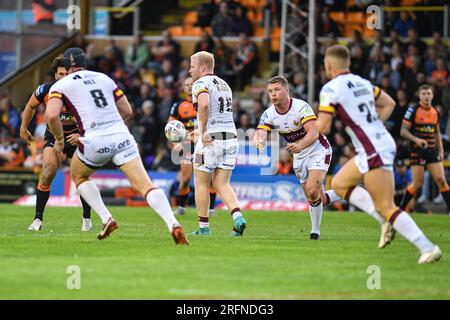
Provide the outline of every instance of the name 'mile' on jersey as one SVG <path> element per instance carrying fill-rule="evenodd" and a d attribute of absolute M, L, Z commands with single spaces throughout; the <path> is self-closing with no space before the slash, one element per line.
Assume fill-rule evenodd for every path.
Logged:
<path fill-rule="evenodd" d="M 236 127 L 233 119 L 232 102 L 232 92 L 228 84 L 220 78 L 214 75 L 206 75 L 194 82 L 192 89 L 192 98 L 194 107 L 197 109 L 199 95 L 203 93 L 209 93 L 210 101 L 210 105 L 207 125 L 205 130 L 209 133 L 220 132 L 230 132 L 236 134 Z M 196 119 L 199 121 L 198 114 Z"/>
<path fill-rule="evenodd" d="M 345 73 L 339 75 L 332 80 L 325 84 L 320 93 L 320 101 L 319 112 L 324 112 L 332 114 L 336 113 L 344 124 L 346 132 L 350 137 L 357 153 L 365 153 L 368 159 L 377 156 L 379 151 L 383 151 L 387 149 L 395 149 L 396 145 L 394 140 L 382 122 L 378 117 L 375 100 L 379 97 L 381 90 L 377 86 L 373 86 L 369 81 L 356 75 L 349 73 Z"/>
<path fill-rule="evenodd" d="M 105 135 L 122 132 L 129 132 L 122 119 L 115 103 L 118 100 L 124 95 L 123 91 L 118 88 L 114 81 L 105 74 L 86 70 L 82 70 L 73 73 L 58 81 L 51 87 L 49 98 L 60 98 L 75 117 L 79 128 L 81 136 Z"/>
<path fill-rule="evenodd" d="M 280 114 L 278 112 L 273 104 L 267 109 L 265 111 L 261 117 L 260 122 L 257 129 L 263 129 L 269 132 L 273 129 L 278 129 L 280 134 L 287 142 L 292 143 L 302 139 L 307 133 L 303 126 L 308 122 L 314 120 L 318 120 L 311 106 L 307 102 L 291 97 L 289 109 L 286 113 Z M 319 134 L 318 140 L 310 146 L 299 153 L 298 156 L 302 157 L 312 152 L 316 152 L 318 150 L 322 150 L 323 152 L 330 147 L 330 145 L 327 139 L 323 134 Z"/>

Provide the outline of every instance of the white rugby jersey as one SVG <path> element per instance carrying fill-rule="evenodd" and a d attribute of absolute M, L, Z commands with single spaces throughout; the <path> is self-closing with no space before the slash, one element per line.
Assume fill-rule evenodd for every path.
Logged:
<path fill-rule="evenodd" d="M 194 107 L 197 109 L 198 101 L 198 96 L 204 92 L 209 93 L 210 99 L 210 105 L 207 125 L 205 130 L 209 133 L 220 132 L 230 132 L 236 134 L 236 127 L 233 119 L 232 102 L 232 92 L 228 84 L 222 79 L 212 74 L 202 77 L 193 83 L 192 90 L 192 99 Z M 199 122 L 199 116 L 197 113 L 197 122 Z"/>
<path fill-rule="evenodd" d="M 307 102 L 291 97 L 289 109 L 286 113 L 282 114 L 278 113 L 278 112 L 273 104 L 267 109 L 265 111 L 261 117 L 260 122 L 257 129 L 263 129 L 269 132 L 273 129 L 278 129 L 280 134 L 287 142 L 291 143 L 302 139 L 307 133 L 303 126 L 306 122 L 317 119 L 311 106 Z M 318 140 L 309 147 L 297 154 L 300 158 L 312 151 L 317 149 L 317 147 L 321 145 L 324 150 L 331 147 L 327 139 L 323 134 L 319 134 Z"/>
<path fill-rule="evenodd" d="M 60 98 L 69 109 L 77 121 L 81 136 L 98 135 L 105 135 L 114 133 L 129 132 L 121 117 L 115 102 L 124 95 L 123 91 L 119 89 L 113 80 L 106 75 L 102 73 L 85 70 L 81 70 L 70 74 L 64 78 L 58 81 L 50 88 L 49 99 L 56 98 Z"/>
<path fill-rule="evenodd" d="M 397 147 L 395 142 L 383 123 L 378 117 L 375 101 L 381 93 L 381 88 L 372 85 L 369 81 L 361 77 L 348 72 L 339 75 L 324 85 L 320 93 L 320 101 L 319 112 L 325 112 L 333 114 L 337 113 L 344 125 L 347 133 L 350 137 L 357 153 L 365 152 L 369 159 L 376 156 L 380 151 Z"/>

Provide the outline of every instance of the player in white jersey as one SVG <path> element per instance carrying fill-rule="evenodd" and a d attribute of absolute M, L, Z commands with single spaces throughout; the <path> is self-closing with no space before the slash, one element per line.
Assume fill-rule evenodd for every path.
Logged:
<path fill-rule="evenodd" d="M 64 54 L 65 65 L 69 75 L 61 81 L 55 83 L 50 90 L 49 100 L 45 115 L 50 129 L 54 135 L 56 140 L 54 146 L 56 152 L 60 154 L 64 147 L 64 137 L 59 116 L 63 103 L 67 106 L 75 117 L 80 131 L 79 145 L 71 163 L 71 174 L 78 191 L 101 218 L 103 227 L 97 238 L 101 240 L 107 237 L 119 226 L 104 204 L 97 186 L 89 179 L 90 175 L 111 160 L 115 164 L 124 172 L 133 187 L 143 195 L 147 202 L 165 222 L 174 239 L 177 244 L 188 244 L 181 226 L 173 215 L 169 202 L 163 191 L 155 187 L 149 178 L 143 166 L 135 140 L 124 123 L 123 119 L 128 118 L 132 113 L 131 107 L 125 95 L 109 77 L 102 73 L 85 70 L 86 66 L 86 58 L 83 51 L 78 48 L 69 48 Z"/>
<path fill-rule="evenodd" d="M 373 87 L 367 80 L 350 73 L 350 56 L 347 47 L 336 45 L 327 49 L 324 63 L 327 76 L 330 80 L 321 90 L 320 99 L 318 127 L 321 132 L 328 133 L 331 127 L 333 116 L 336 112 L 343 123 L 356 149 L 357 155 L 346 163 L 333 178 L 331 184 L 336 193 L 361 209 L 377 211 L 391 224 L 393 228 L 420 250 L 421 256 L 418 262 L 422 264 L 437 261 L 442 255 L 441 250 L 427 238 L 408 214 L 400 210 L 394 203 L 394 180 L 392 167 L 396 152 L 396 144 L 384 126 L 382 122 L 388 119 L 395 105 L 391 97 L 377 87 Z M 370 195 L 366 197 L 362 187 L 358 186 L 363 181 Z"/>
<path fill-rule="evenodd" d="M 232 105 L 232 91 L 226 82 L 213 74 L 214 68 L 214 55 L 201 50 L 190 57 L 190 74 L 194 82 L 192 88 L 192 101 L 197 110 L 197 116 L 198 128 L 191 133 L 190 137 L 194 140 L 198 137 L 194 153 L 195 199 L 199 217 L 199 229 L 192 234 L 197 235 L 210 235 L 209 222 L 209 186 L 212 178 L 213 186 L 220 195 L 224 203 L 231 211 L 234 226 L 231 235 L 241 237 L 246 227 L 246 222 L 242 215 L 239 203 L 235 193 L 230 184 L 230 178 L 236 162 L 239 147 L 237 137 L 236 129 L 233 118 Z"/>
<path fill-rule="evenodd" d="M 253 139 L 253 144 L 263 153 L 268 134 L 273 129 L 277 129 L 288 143 L 286 149 L 294 154 L 293 167 L 309 203 L 309 209 L 312 227 L 310 235 L 310 240 L 318 240 L 320 236 L 320 227 L 322 216 L 323 206 L 340 199 L 331 189 L 324 194 L 323 185 L 332 157 L 332 149 L 326 137 L 318 132 L 315 123 L 317 119 L 311 106 L 307 102 L 289 97 L 289 85 L 287 79 L 282 76 L 275 76 L 268 81 L 268 91 L 272 104 L 263 114 Z"/>

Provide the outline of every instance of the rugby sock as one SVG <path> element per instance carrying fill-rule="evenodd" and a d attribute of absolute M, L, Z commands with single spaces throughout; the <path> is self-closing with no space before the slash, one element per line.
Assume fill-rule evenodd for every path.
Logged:
<path fill-rule="evenodd" d="M 210 210 L 214 209 L 215 205 L 216 196 L 216 192 L 212 193 L 211 190 L 209 194 L 210 196 L 210 204 L 209 208 Z"/>
<path fill-rule="evenodd" d="M 235 208 L 231 211 L 231 214 L 234 221 L 237 218 L 242 216 L 242 215 L 241 211 L 239 207 Z"/>
<path fill-rule="evenodd" d="M 203 217 L 199 216 L 199 227 L 202 228 L 209 228 L 209 217 Z"/>
<path fill-rule="evenodd" d="M 88 219 L 92 218 L 91 217 L 91 208 L 88 203 L 84 200 L 82 196 L 80 194 L 80 198 L 83 208 L 83 218 Z"/>
<path fill-rule="evenodd" d="M 107 222 L 112 216 L 106 207 L 101 197 L 100 191 L 97 187 L 93 181 L 87 180 L 79 185 L 77 189 L 80 194 L 85 200 L 94 210 L 99 216 L 103 224 L 106 224 Z"/>
<path fill-rule="evenodd" d="M 440 191 L 441 193 L 444 199 L 444 200 L 446 203 L 448 211 L 450 211 L 450 188 L 448 187 L 444 189 L 441 189 Z"/>
<path fill-rule="evenodd" d="M 331 204 L 342 199 L 338 196 L 334 190 L 330 189 L 330 190 L 325 191 L 326 202 L 323 203 L 323 206 L 326 206 Z"/>
<path fill-rule="evenodd" d="M 39 183 L 37 187 L 36 204 L 36 208 L 35 219 L 43 220 L 43 216 L 46 204 L 47 204 L 49 198 L 50 192 L 50 188 L 49 186 L 45 186 Z"/>
<path fill-rule="evenodd" d="M 361 210 L 365 212 L 376 220 L 381 224 L 385 222 L 385 219 L 377 213 L 372 199 L 370 195 L 366 189 L 359 185 L 351 189 L 348 190 L 344 198 L 351 204 L 355 206 Z"/>
<path fill-rule="evenodd" d="M 145 198 L 147 202 L 153 210 L 155 210 L 158 215 L 163 219 L 167 226 L 170 232 L 172 232 L 172 228 L 174 224 L 179 224 L 172 212 L 170 204 L 165 194 L 161 189 L 157 188 L 152 188 L 145 194 Z"/>
<path fill-rule="evenodd" d="M 311 233 L 315 233 L 320 235 L 320 227 L 322 218 L 323 208 L 323 204 L 320 198 L 318 200 L 314 201 L 309 201 L 309 209 L 311 221 L 312 228 L 311 229 Z"/>
<path fill-rule="evenodd" d="M 424 234 L 411 217 L 410 215 L 403 211 L 398 210 L 392 214 L 388 221 L 393 225 L 394 229 L 410 242 L 414 244 L 420 251 L 422 253 L 430 252 L 434 249 L 434 245 Z"/>
<path fill-rule="evenodd" d="M 187 200 L 190 189 L 188 188 L 180 190 L 179 189 L 179 193 L 177 197 L 176 196 L 177 201 L 177 205 L 184 208 L 186 205 Z"/>
<path fill-rule="evenodd" d="M 408 186 L 402 199 L 400 206 L 401 210 L 405 210 L 409 202 L 415 197 L 416 193 L 411 184 L 410 186 Z"/>

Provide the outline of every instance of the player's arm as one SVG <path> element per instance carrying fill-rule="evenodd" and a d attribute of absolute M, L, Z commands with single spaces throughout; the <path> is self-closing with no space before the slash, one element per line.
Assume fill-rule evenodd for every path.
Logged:
<path fill-rule="evenodd" d="M 441 162 L 444 158 L 444 150 L 443 146 L 442 137 L 440 130 L 439 123 L 437 123 L 436 130 L 435 139 L 439 155 L 439 159 Z"/>
<path fill-rule="evenodd" d="M 315 121 L 315 124 L 317 131 L 321 133 L 326 135 L 330 133 L 332 125 L 333 119 L 333 114 L 327 112 L 319 111 L 317 121 Z"/>
<path fill-rule="evenodd" d="M 319 136 L 319 131 L 315 123 L 317 121 L 314 119 L 310 120 L 312 121 L 308 121 L 303 124 L 303 127 L 307 133 L 306 134 L 302 139 L 297 141 L 293 143 L 288 143 L 286 150 L 287 150 L 293 153 L 298 153 L 303 150 L 307 148 L 316 142 Z"/>
<path fill-rule="evenodd" d="M 375 95 L 376 109 L 380 120 L 384 122 L 384 121 L 388 120 L 392 113 L 394 109 L 396 104 L 392 97 L 391 97 L 385 92 L 377 87 L 379 91 L 377 95 L 376 91 L 377 89 L 375 91 Z"/>
<path fill-rule="evenodd" d="M 50 98 L 47 104 L 45 115 L 45 118 L 50 131 L 51 131 L 55 138 L 54 149 L 58 152 L 62 152 L 64 145 L 64 134 L 63 130 L 62 123 L 59 117 L 63 106 L 62 95 L 56 92 L 50 93 Z"/>
<path fill-rule="evenodd" d="M 131 106 L 126 96 L 124 95 L 123 95 L 117 100 L 116 101 L 116 105 L 118 109 L 120 115 L 124 121 L 131 117 L 133 113 L 132 107 Z"/>
<path fill-rule="evenodd" d="M 258 148 L 261 153 L 265 151 L 264 150 L 267 140 L 267 137 L 269 132 L 268 129 L 261 128 L 261 125 L 259 125 L 253 137 L 252 142 L 255 147 Z"/>
<path fill-rule="evenodd" d="M 212 143 L 212 140 L 207 133 L 206 130 L 208 120 L 210 104 L 210 96 L 208 92 L 204 91 L 202 93 L 201 91 L 197 97 L 198 109 L 199 128 L 201 135 L 204 146 L 205 145 Z"/>
<path fill-rule="evenodd" d="M 423 148 L 426 148 L 428 144 L 427 144 L 426 140 L 421 139 L 417 137 L 410 132 L 411 122 L 407 121 L 409 120 L 404 119 L 402 123 L 401 130 L 400 134 L 401 134 L 402 137 L 415 143 L 418 145 Z"/>
<path fill-rule="evenodd" d="M 29 99 L 24 110 L 22 114 L 22 120 L 20 128 L 20 137 L 28 144 L 33 141 L 34 141 L 34 138 L 32 134 L 28 131 L 28 127 L 35 113 L 36 108 L 40 105 L 40 103 L 36 97 L 34 93 L 33 93 Z"/>

